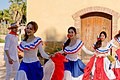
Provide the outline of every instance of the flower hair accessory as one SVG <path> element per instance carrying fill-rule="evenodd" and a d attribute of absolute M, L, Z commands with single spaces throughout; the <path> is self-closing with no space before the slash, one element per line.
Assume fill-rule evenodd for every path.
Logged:
<path fill-rule="evenodd" d="M 71 37 L 68 33 L 67 36 L 69 39 Z"/>
<path fill-rule="evenodd" d="M 97 38 L 97 41 L 102 40 L 99 38 Z"/>

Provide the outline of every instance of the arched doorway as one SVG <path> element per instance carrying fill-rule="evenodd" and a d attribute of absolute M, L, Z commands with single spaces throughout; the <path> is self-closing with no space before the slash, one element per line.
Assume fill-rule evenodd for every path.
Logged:
<path fill-rule="evenodd" d="M 100 12 L 92 12 L 90 13 L 85 14 L 80 17 L 81 19 L 81 38 L 84 43 L 84 45 L 85 45 L 87 49 L 92 50 L 93 50 L 92 44 L 93 45 L 97 40 L 97 38 L 99 34 L 101 31 L 105 31 L 107 34 L 107 39 L 106 37 L 107 41 L 110 41 L 112 38 L 112 16 L 108 14 Z M 85 54 L 80 55 L 83 57 L 81 58 L 85 58 L 83 59 L 87 58 Z"/>
<path fill-rule="evenodd" d="M 89 41 L 89 44 L 88 41 L 86 40 L 88 44 L 87 45 L 91 45 L 90 47 L 88 46 L 88 47 L 86 46 L 89 49 L 93 48 L 91 47 L 92 45 L 91 44 L 93 44 L 96 38 L 97 38 L 97 35 L 100 33 L 101 30 L 103 29 L 103 30 L 105 30 L 107 33 L 109 37 L 108 40 L 110 39 L 110 36 L 109 35 L 111 34 L 112 38 L 114 37 L 115 34 L 117 34 L 117 32 L 118 30 L 117 29 L 118 29 L 118 20 L 120 16 L 120 14 L 117 12 L 111 9 L 105 7 L 102 7 L 102 6 L 92 6 L 92 7 L 87 7 L 87 8 L 84 8 L 76 12 L 75 12 L 75 14 L 72 15 L 73 20 L 74 19 L 74 24 L 76 28 L 80 39 L 84 39 L 84 37 L 83 34 L 87 36 L 88 34 L 85 33 L 84 31 L 82 31 L 83 28 L 83 30 L 86 29 L 86 28 L 84 28 L 82 26 L 85 26 L 86 24 L 87 26 L 94 26 L 93 28 L 93 30 L 88 30 L 88 31 L 92 31 L 93 33 L 94 31 L 93 31 L 95 28 L 98 28 L 94 26 L 94 24 L 93 25 L 88 25 L 92 23 L 94 23 L 92 21 L 96 21 L 95 19 L 97 19 L 98 24 L 95 24 L 95 25 L 98 25 L 99 24 L 100 26 L 102 26 L 101 28 L 99 28 L 96 30 L 101 29 L 99 30 L 98 34 L 96 34 L 97 31 L 95 31 L 95 33 L 94 34 L 96 34 L 96 36 L 92 36 L 93 38 L 91 38 L 92 41 Z M 89 60 L 89 56 L 84 54 L 80 54 L 80 57 L 81 59 L 85 60 L 86 63 Z M 105 27 L 103 25 L 105 25 L 105 24 L 109 24 L 109 27 L 105 28 L 106 26 Z M 105 24 L 102 25 L 101 23 L 102 23 L 101 21 L 104 21 L 105 20 Z M 84 20 L 87 21 L 90 23 L 88 24 L 84 22 Z M 116 50 L 112 49 L 112 52 L 114 52 Z M 87 27 L 87 29 L 89 29 L 89 28 L 92 29 L 92 28 L 89 27 Z M 109 29 L 110 25 L 112 28 Z M 93 16 L 95 16 L 96 15 L 97 18 L 94 17 Z M 86 42 L 84 42 L 85 44 L 86 45 Z M 96 13 L 95 15 L 94 13 Z M 92 17 L 90 17 L 91 15 Z M 85 23 L 84 25 L 83 23 Z M 109 30 L 111 31 L 109 32 Z M 91 21 L 90 18 L 91 18 Z M 82 38 L 83 35 L 83 38 Z M 83 18 L 81 19 L 81 18 Z M 111 25 L 110 24 L 111 23 Z M 93 13 L 93 14 L 92 13 Z M 83 19 L 83 20 L 82 19 Z M 89 21 L 90 21 L 90 22 Z M 83 22 L 83 23 L 82 22 Z M 95 22 L 96 23 L 96 22 Z M 108 31 L 107 30 L 108 30 Z M 87 60 L 87 61 L 86 61 Z"/>

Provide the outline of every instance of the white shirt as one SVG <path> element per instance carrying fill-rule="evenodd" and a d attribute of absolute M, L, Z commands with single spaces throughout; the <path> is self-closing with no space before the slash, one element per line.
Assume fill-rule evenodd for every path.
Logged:
<path fill-rule="evenodd" d="M 18 43 L 18 36 L 10 34 L 9 34 L 5 37 L 5 41 L 4 50 L 8 50 L 10 57 L 11 58 L 15 61 L 18 60 L 18 51 L 17 47 Z M 5 60 L 8 58 L 5 52 L 4 57 Z"/>

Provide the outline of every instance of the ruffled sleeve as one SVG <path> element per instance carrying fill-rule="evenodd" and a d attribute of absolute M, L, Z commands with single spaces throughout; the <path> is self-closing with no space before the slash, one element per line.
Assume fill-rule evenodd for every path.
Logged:
<path fill-rule="evenodd" d="M 101 47 L 96 49 L 94 48 L 96 52 L 101 53 L 108 53 L 113 46 L 110 42 L 108 43 L 107 44 L 105 48 L 101 48 Z"/>
<path fill-rule="evenodd" d="M 34 49 L 42 42 L 41 38 L 37 37 L 35 39 L 29 43 L 27 43 L 24 41 L 22 41 L 18 47 L 19 50 L 23 52 L 25 50 L 30 50 Z"/>
<path fill-rule="evenodd" d="M 81 40 L 77 40 L 76 44 L 74 46 L 70 47 L 69 46 L 65 47 L 64 52 L 67 54 L 73 54 L 79 51 L 84 44 Z"/>

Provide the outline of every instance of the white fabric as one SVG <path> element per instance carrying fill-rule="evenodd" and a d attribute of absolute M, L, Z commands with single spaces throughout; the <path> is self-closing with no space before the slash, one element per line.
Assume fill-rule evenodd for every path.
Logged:
<path fill-rule="evenodd" d="M 109 79 L 115 79 L 116 78 L 113 71 L 111 70 L 113 69 L 109 69 L 109 67 L 110 63 L 111 63 L 107 57 L 107 55 L 110 55 L 110 51 L 106 54 L 101 54 L 97 52 L 96 51 L 97 56 L 100 56 L 98 57 L 103 56 L 104 56 L 104 61 L 103 66 L 104 64 L 104 70 L 106 74 Z M 107 50 L 110 44 L 111 43 L 107 43 L 107 46 L 105 47 L 100 47 L 99 50 Z M 96 58 L 93 65 L 92 70 L 92 75 L 94 75 L 95 67 L 96 59 L 98 58 Z"/>
<path fill-rule="evenodd" d="M 113 71 L 111 70 L 113 69 L 109 69 L 109 66 L 110 62 L 106 56 L 104 59 L 104 70 L 106 74 L 109 79 L 115 79 L 116 78 Z M 95 59 L 92 69 L 92 75 L 94 75 L 95 67 L 96 59 Z"/>
<path fill-rule="evenodd" d="M 101 47 L 97 49 L 102 50 L 108 50 L 108 53 L 104 54 L 107 55 L 105 56 L 110 55 L 110 48 L 109 47 L 111 43 L 109 41 L 105 47 Z M 100 54 L 101 55 L 99 52 L 96 52 L 97 56 L 98 55 Z M 113 46 L 113 45 L 112 44 L 112 46 Z"/>
<path fill-rule="evenodd" d="M 118 49 L 118 47 L 113 43 L 116 42 L 116 40 L 113 38 L 110 42 L 113 46 L 114 48 Z M 120 68 L 120 61 L 116 59 L 115 66 L 113 67 L 117 68 Z M 120 37 L 118 37 L 119 38 L 120 40 Z M 117 43 L 118 43 L 119 42 L 117 42 Z M 116 56 L 117 56 L 117 55 L 116 54 Z"/>
<path fill-rule="evenodd" d="M 118 48 L 114 43 L 116 40 L 114 38 L 109 42 L 111 43 L 113 47 L 117 49 Z"/>
<path fill-rule="evenodd" d="M 27 77 L 26 73 L 22 70 L 19 70 L 16 75 L 15 78 L 15 80 L 28 80 Z"/>
<path fill-rule="evenodd" d="M 23 62 L 28 63 L 30 63 L 35 62 L 39 60 L 37 56 L 38 50 L 39 48 L 40 53 L 43 58 L 49 59 L 49 55 L 46 54 L 42 47 L 42 43 L 40 43 L 35 49 L 25 50 L 24 49 L 24 53 Z M 35 38 L 34 40 L 34 41 L 30 42 L 28 43 L 27 43 L 24 41 L 23 40 L 22 45 L 31 45 L 29 44 L 34 43 L 35 40 L 36 41 L 37 38 L 38 40 L 38 37 L 36 37 L 36 38 L 36 39 Z"/>
<path fill-rule="evenodd" d="M 4 50 L 8 50 L 10 57 L 11 58 L 15 61 L 19 60 L 18 59 L 18 51 L 17 47 L 18 43 L 18 36 L 12 35 L 13 34 L 8 34 L 5 38 L 5 43 Z M 4 54 L 4 58 L 6 61 L 7 57 L 6 53 L 4 53 Z"/>
<path fill-rule="evenodd" d="M 81 76 L 74 78 L 76 77 L 72 77 L 71 72 L 66 70 L 65 72 L 64 70 L 64 79 L 62 80 L 82 80 L 83 76 L 83 73 Z"/>
<path fill-rule="evenodd" d="M 72 61 L 75 61 L 79 59 L 79 56 L 78 55 L 80 50 L 75 53 L 73 54 L 68 54 L 67 53 L 66 58 Z M 94 54 L 94 53 L 85 48 L 84 44 L 81 48 L 86 54 L 90 54 L 90 55 Z M 75 46 L 77 46 L 79 44 L 80 40 L 76 40 L 78 41 L 74 44 L 76 45 L 71 46 L 73 47 L 67 46 L 66 48 L 69 50 L 71 50 L 75 48 Z"/>
<path fill-rule="evenodd" d="M 120 68 L 120 61 L 118 60 L 116 60 L 115 64 L 115 68 Z"/>
<path fill-rule="evenodd" d="M 43 67 L 44 75 L 42 80 L 51 80 L 52 76 L 54 72 L 55 67 L 54 63 L 50 58 L 49 61 L 47 61 L 45 65 Z"/>
<path fill-rule="evenodd" d="M 14 61 L 13 64 L 9 64 L 9 61 L 7 60 L 5 60 L 6 64 L 6 80 L 10 80 L 11 76 L 14 75 L 16 75 L 17 70 L 18 72 L 19 66 L 19 61 Z M 13 77 L 14 77 L 15 76 L 13 76 Z"/>
<path fill-rule="evenodd" d="M 86 54 L 93 55 L 95 53 L 90 51 L 90 50 L 88 50 L 83 44 L 82 49 Z"/>

